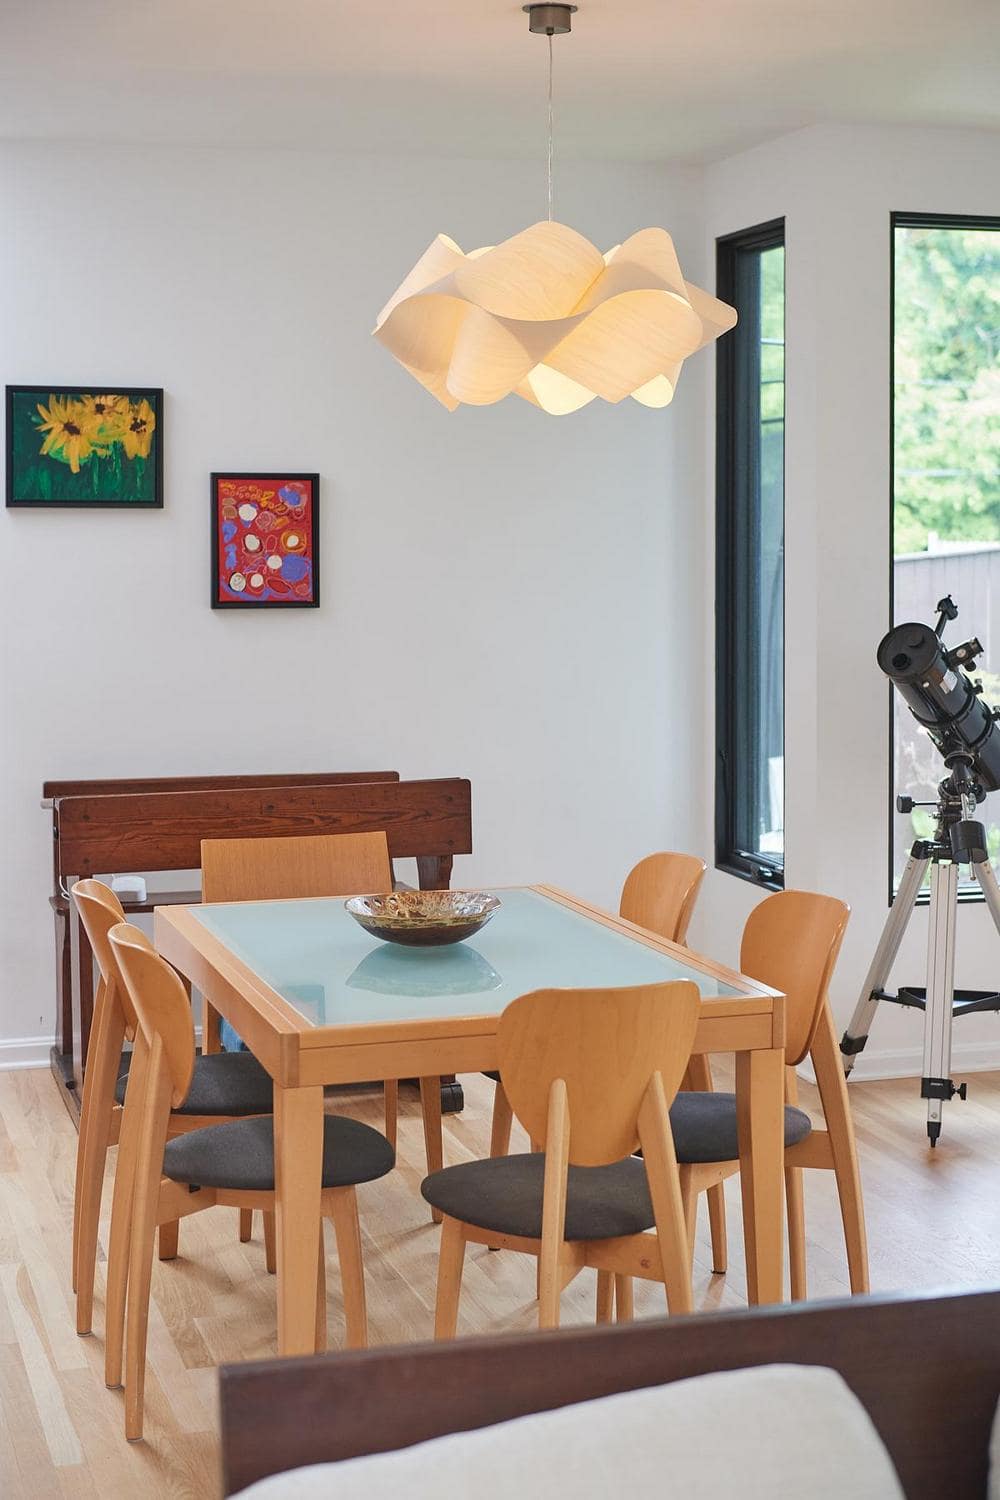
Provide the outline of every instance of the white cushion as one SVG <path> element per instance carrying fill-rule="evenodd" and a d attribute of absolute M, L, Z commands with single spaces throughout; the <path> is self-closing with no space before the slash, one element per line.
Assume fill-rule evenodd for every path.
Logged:
<path fill-rule="evenodd" d="M 891 1461 L 866 1411 L 836 1372 L 820 1367 L 777 1365 L 716 1374 L 615 1395 L 470 1432 L 454 1434 L 391 1453 L 308 1467 L 264 1479 L 241 1493 L 248 1500 L 439 1500 L 446 1494 L 471 1494 L 478 1500 L 516 1500 L 547 1495 L 593 1500 L 629 1493 L 658 1500 L 802 1500 L 905 1500 Z"/>

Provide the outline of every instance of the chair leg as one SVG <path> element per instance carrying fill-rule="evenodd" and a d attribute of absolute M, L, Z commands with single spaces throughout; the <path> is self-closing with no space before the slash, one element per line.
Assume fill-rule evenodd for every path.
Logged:
<path fill-rule="evenodd" d="M 668 1309 L 672 1314 L 693 1312 L 692 1277 L 692 1235 L 689 1229 L 690 1211 L 685 1206 L 669 1123 L 668 1108 L 661 1075 L 654 1072 L 639 1110 L 638 1127 L 654 1214 Z"/>
<path fill-rule="evenodd" d="M 326 1252 L 323 1220 L 321 1219 L 319 1229 L 316 1320 L 315 1353 L 322 1353 L 327 1350 L 327 1310 L 326 1287 Z M 265 1212 L 265 1223 L 268 1216 Z"/>
<path fill-rule="evenodd" d="M 725 1274 L 728 1264 L 728 1252 L 725 1193 L 724 1184 L 718 1183 L 708 1189 L 706 1194 L 708 1206 L 712 1251 L 712 1268 L 714 1274 Z"/>
<path fill-rule="evenodd" d="M 175 1220 L 168 1223 L 160 1224 L 158 1232 L 158 1257 L 160 1261 L 168 1261 L 175 1258 L 178 1254 L 179 1234 L 179 1221 Z"/>
<path fill-rule="evenodd" d="M 331 1209 L 335 1232 L 343 1293 L 346 1333 L 347 1348 L 365 1348 L 368 1343 L 368 1328 L 364 1272 L 356 1193 L 353 1187 L 335 1190 L 331 1195 Z"/>
<path fill-rule="evenodd" d="M 150 1096 L 147 1100 L 136 1166 L 129 1265 L 125 1361 L 125 1430 L 128 1441 L 138 1441 L 142 1436 L 148 1317 L 154 1243 L 160 1187 L 160 1165 L 154 1160 L 155 1146 L 152 1122 L 155 1100 Z"/>
<path fill-rule="evenodd" d="M 398 1080 L 393 1079 L 384 1081 L 385 1135 L 395 1153 L 397 1148 L 398 1134 Z"/>
<path fill-rule="evenodd" d="M 513 1115 L 502 1081 L 498 1081 L 496 1085 L 492 1121 L 490 1152 L 491 1158 L 509 1155 L 510 1143 Z"/>
<path fill-rule="evenodd" d="M 270 1274 L 276 1274 L 276 1250 L 275 1227 L 275 1215 L 273 1210 L 265 1210 L 262 1215 L 263 1221 L 266 1271 Z"/>
<path fill-rule="evenodd" d="M 446 1216 L 443 1220 L 439 1260 L 435 1313 L 434 1338 L 440 1340 L 453 1338 L 456 1334 L 466 1244 L 463 1225 L 460 1221 Z"/>
<path fill-rule="evenodd" d="M 141 1122 L 141 1105 L 130 1109 L 127 1104 L 123 1113 L 115 1173 L 107 1263 L 105 1307 L 105 1383 L 111 1389 L 122 1385 L 123 1346 L 135 1178 Z M 148 1069 L 148 1049 L 137 1038 L 130 1071 L 129 1089 L 136 1091 L 135 1099 L 142 1100 Z"/>
<path fill-rule="evenodd" d="M 253 1224 L 253 1210 L 243 1208 L 239 1210 L 239 1239 L 241 1243 L 246 1243 L 252 1240 Z"/>
<path fill-rule="evenodd" d="M 691 1274 L 693 1275 L 694 1252 L 697 1226 L 697 1206 L 698 1194 L 694 1184 L 692 1167 L 683 1164 L 678 1170 L 685 1227 L 689 1247 Z"/>
<path fill-rule="evenodd" d="M 807 1280 L 805 1246 L 805 1234 L 802 1167 L 786 1166 L 784 1170 L 789 1254 L 791 1300 L 804 1300 L 807 1294 Z"/>
<path fill-rule="evenodd" d="M 202 1002 L 202 1043 L 201 1048 L 203 1055 L 210 1055 L 221 1051 L 220 1030 L 220 1015 L 203 995 Z"/>
<path fill-rule="evenodd" d="M 854 1130 L 838 1045 L 828 1004 L 826 1004 L 814 1037 L 811 1053 L 829 1138 L 841 1207 L 852 1293 L 863 1294 L 870 1290 L 867 1242 L 861 1183 Z"/>
<path fill-rule="evenodd" d="M 721 1274 L 727 1270 L 728 1252 L 724 1187 L 720 1183 L 707 1190 L 714 1273 Z M 712 1092 L 714 1088 L 709 1057 L 703 1054 L 695 1054 L 691 1058 L 681 1087 L 687 1090 L 702 1092 Z"/>
<path fill-rule="evenodd" d="M 615 1291 L 616 1317 L 619 1322 L 631 1321 L 634 1315 L 633 1282 L 631 1277 L 623 1274 L 615 1274 L 614 1281 Z"/>
<path fill-rule="evenodd" d="M 426 1157 L 428 1175 L 441 1170 L 443 1163 L 443 1144 L 440 1077 L 420 1078 L 420 1089 Z M 442 1220 L 441 1210 L 432 1207 L 432 1220 L 439 1224 Z"/>
<path fill-rule="evenodd" d="M 615 1279 L 612 1272 L 599 1269 L 597 1279 L 596 1322 L 600 1324 L 611 1322 L 613 1309 L 615 1286 Z"/>
<path fill-rule="evenodd" d="M 546 1127 L 542 1214 L 542 1231 L 539 1252 L 538 1304 L 539 1312 L 539 1329 L 558 1328 L 560 1317 L 560 1295 L 563 1285 L 561 1264 L 564 1245 L 570 1134 L 568 1094 L 565 1081 L 557 1077 L 550 1086 Z"/>
<path fill-rule="evenodd" d="M 114 1091 L 124 1037 L 124 1027 L 119 1007 L 105 1002 L 92 1034 L 81 1114 L 75 1193 L 73 1235 L 73 1286 L 77 1294 L 76 1325 L 78 1334 L 89 1334 L 92 1328 L 93 1295 L 101 1201 L 114 1102 Z"/>

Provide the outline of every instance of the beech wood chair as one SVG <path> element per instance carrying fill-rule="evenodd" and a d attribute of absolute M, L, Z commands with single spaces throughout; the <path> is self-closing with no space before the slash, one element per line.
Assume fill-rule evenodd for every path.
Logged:
<path fill-rule="evenodd" d="M 673 942 L 683 945 L 706 869 L 706 863 L 696 856 L 674 851 L 661 851 L 645 857 L 630 872 L 623 887 L 619 909 L 622 918 Z M 713 1271 L 724 1274 L 728 1262 L 724 1187 L 720 1184 L 709 1189 L 707 1193 L 713 1255 Z M 490 1151 L 492 1156 L 508 1155 L 512 1120 L 511 1109 L 497 1070 L 487 1074 L 497 1085 L 493 1110 Z M 691 1058 L 682 1085 L 682 1089 L 711 1091 L 713 1087 L 709 1058 L 699 1055 Z"/>
<path fill-rule="evenodd" d="M 754 909 L 745 925 L 740 954 L 740 972 L 783 991 L 787 998 L 785 1148 L 785 1176 L 791 1295 L 794 1300 L 806 1297 L 805 1237 L 802 1168 L 807 1166 L 835 1171 L 853 1294 L 869 1291 L 868 1255 L 861 1184 L 852 1117 L 828 997 L 828 988 L 849 917 L 849 906 L 833 897 L 790 889 L 769 896 Z M 677 1095 L 671 1116 L 689 1236 L 693 1237 L 697 1195 L 739 1171 L 735 1095 L 683 1093 Z M 797 1067 L 808 1056 L 812 1060 L 826 1129 L 813 1129 L 809 1116 L 798 1108 Z"/>
<path fill-rule="evenodd" d="M 127 1080 L 128 1055 L 123 1056 L 123 1043 L 135 1037 L 136 1017 L 107 936 L 111 928 L 126 920 L 120 901 L 108 886 L 92 879 L 76 882 L 71 893 L 96 959 L 99 973 L 81 1103 L 74 1204 L 72 1255 L 72 1283 L 76 1296 L 76 1325 L 79 1335 L 91 1333 L 99 1221 L 108 1148 L 118 1142 Z M 168 1132 L 171 1136 L 229 1119 L 272 1112 L 272 1083 L 265 1070 L 248 1052 L 196 1058 L 190 1091 L 183 1105 L 169 1116 Z M 108 1324 L 120 1323 L 124 1313 L 124 1286 L 116 1287 L 109 1278 L 106 1313 Z M 177 1224 L 163 1223 L 159 1236 L 160 1259 L 170 1259 L 177 1253 Z M 130 1192 L 130 1182 L 118 1170 L 115 1182 L 115 1195 Z"/>
<path fill-rule="evenodd" d="M 167 1140 L 172 1109 L 181 1107 L 193 1082 L 196 1055 L 192 1014 L 184 984 L 141 931 L 122 922 L 107 934 L 137 1019 L 133 1065 L 129 1075 L 119 1152 L 127 1160 L 134 1186 L 130 1203 L 115 1206 L 127 1214 L 129 1223 L 113 1225 L 112 1246 L 119 1254 L 125 1229 L 128 1247 L 125 1377 L 126 1437 L 134 1441 L 142 1437 L 146 1349 L 153 1243 L 157 1226 L 219 1204 L 274 1213 L 274 1119 L 271 1115 L 210 1126 Z M 342 1277 L 348 1348 L 367 1345 L 367 1321 L 362 1256 L 355 1187 L 386 1175 L 395 1165 L 395 1153 L 385 1137 L 368 1125 L 348 1118 L 325 1115 L 321 1208 L 333 1220 Z M 326 1348 L 325 1249 L 321 1222 L 318 1255 L 317 1351 Z"/>
<path fill-rule="evenodd" d="M 384 831 L 352 834 L 209 839 L 201 841 L 202 891 L 204 902 L 229 902 L 345 896 L 391 892 L 393 885 L 387 838 Z M 420 1079 L 420 1089 L 428 1172 L 436 1171 L 444 1161 L 439 1079 Z M 398 1131 L 398 1080 L 384 1080 L 385 1134 L 395 1151 Z M 252 1212 L 241 1213 L 240 1238 L 246 1242 L 252 1235 Z M 265 1219 L 265 1235 L 269 1265 L 273 1262 L 273 1222 Z M 217 1018 L 212 1025 L 211 1047 L 218 1048 Z M 206 1015 L 216 1016 L 206 1005 Z"/>
<path fill-rule="evenodd" d="M 443 1213 L 434 1336 L 449 1339 L 456 1329 L 466 1242 L 521 1251 L 538 1257 L 539 1327 L 558 1326 L 560 1292 L 585 1265 L 599 1270 L 598 1321 L 608 1321 L 615 1299 L 619 1320 L 632 1316 L 631 1276 L 664 1282 L 670 1312 L 692 1310 L 690 1259 L 668 1111 L 689 1061 L 700 1009 L 699 993 L 692 981 L 617 989 L 537 991 L 512 1002 L 499 1018 L 498 1042 L 501 1070 L 514 1113 L 544 1152 L 495 1157 L 450 1167 L 429 1176 L 422 1185 L 423 1196 Z M 641 1145 L 642 1159 L 631 1154 Z"/>

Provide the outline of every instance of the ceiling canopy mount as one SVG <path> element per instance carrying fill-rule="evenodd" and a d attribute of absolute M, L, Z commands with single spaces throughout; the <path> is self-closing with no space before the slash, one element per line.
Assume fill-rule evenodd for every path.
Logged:
<path fill-rule="evenodd" d="M 569 34 L 572 27 L 572 16 L 578 9 L 576 4 L 531 3 L 522 5 L 522 10 L 529 16 L 529 31 L 533 34 L 549 36 Z"/>

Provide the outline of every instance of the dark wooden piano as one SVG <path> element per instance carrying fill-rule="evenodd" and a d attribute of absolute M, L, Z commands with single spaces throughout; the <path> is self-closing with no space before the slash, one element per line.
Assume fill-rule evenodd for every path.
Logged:
<path fill-rule="evenodd" d="M 405 781 L 394 771 L 45 781 L 42 806 L 52 811 L 53 889 L 50 899 L 55 927 L 57 1022 L 51 1065 L 71 1114 L 78 1119 L 93 1006 L 93 957 L 68 892 L 77 879 L 98 875 L 198 870 L 201 839 L 386 831 L 391 859 L 415 858 L 421 889 L 448 888 L 454 855 L 472 852 L 470 781 L 458 778 Z M 198 888 L 153 890 L 145 903 L 124 903 L 129 914 L 150 913 L 156 905 L 191 904 L 201 899 Z M 462 1108 L 461 1086 L 455 1081 L 444 1081 L 442 1104 L 447 1111 Z"/>

